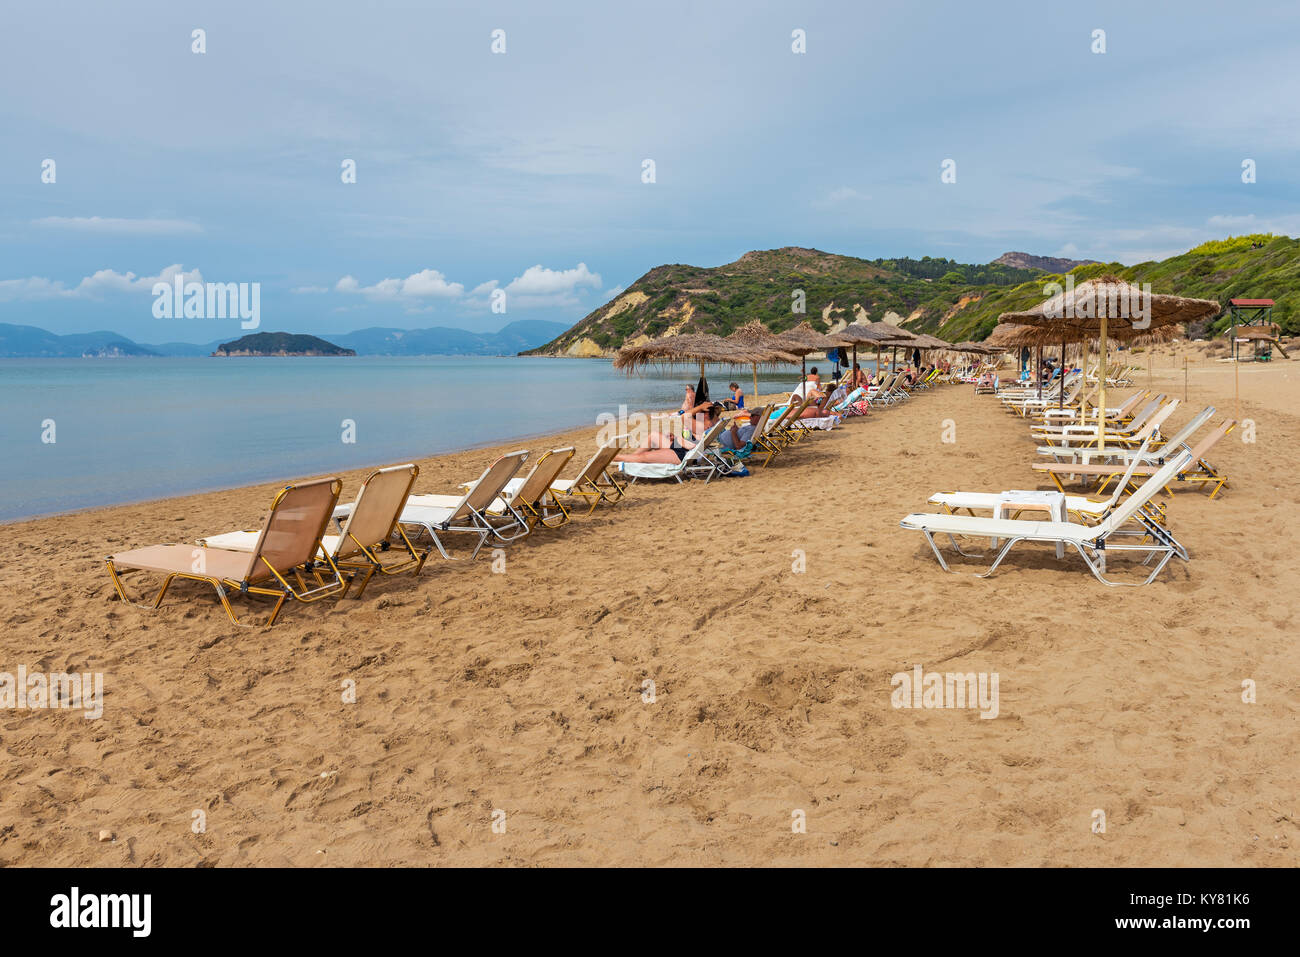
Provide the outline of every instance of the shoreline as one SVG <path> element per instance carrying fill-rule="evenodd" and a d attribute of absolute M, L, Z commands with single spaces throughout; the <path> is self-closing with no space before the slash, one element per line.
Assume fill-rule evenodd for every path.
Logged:
<path fill-rule="evenodd" d="M 0 520 L 0 528 L 8 528 L 38 521 L 105 511 L 112 509 L 158 503 L 176 502 L 212 494 L 232 493 L 247 490 L 265 488 L 270 482 L 279 485 L 336 475 L 343 478 L 354 473 L 367 473 L 374 469 L 406 462 L 416 463 L 485 450 L 507 450 L 519 443 L 552 441 L 561 436 L 574 436 L 586 426 L 573 425 L 567 427 L 514 436 L 503 440 L 495 439 L 430 454 L 404 458 L 399 456 L 388 461 L 287 477 L 277 484 L 272 478 L 245 482 L 237 485 L 209 487 L 161 497 L 135 499 Z M 657 414 L 659 410 L 639 409 L 628 409 L 628 415 L 642 414 L 646 415 Z M 769 401 L 784 393 L 776 393 L 759 397 Z M 597 427 L 593 422 L 590 426 L 594 432 Z"/>

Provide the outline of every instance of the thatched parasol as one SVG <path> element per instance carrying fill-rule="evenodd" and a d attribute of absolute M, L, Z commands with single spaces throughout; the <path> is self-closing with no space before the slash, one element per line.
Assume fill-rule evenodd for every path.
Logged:
<path fill-rule="evenodd" d="M 878 334 L 877 346 L 893 347 L 893 357 L 891 361 L 891 370 L 896 367 L 897 349 L 901 346 L 905 348 L 914 346 L 918 335 L 887 322 L 877 321 L 864 324 L 869 329 Z M 879 368 L 879 348 L 877 348 L 877 368 Z"/>
<path fill-rule="evenodd" d="M 876 369 L 879 373 L 880 363 L 879 347 L 884 342 L 891 334 L 875 327 L 888 326 L 884 323 L 864 323 L 855 321 L 833 334 L 852 346 L 853 352 L 852 364 L 857 366 L 857 348 L 859 344 L 866 344 L 875 345 L 877 361 Z M 890 331 L 895 327 L 889 326 Z"/>
<path fill-rule="evenodd" d="M 724 340 L 752 353 L 766 353 L 771 357 L 762 363 L 793 362 L 799 357 L 784 347 L 781 338 L 769 331 L 759 320 L 751 320 L 732 333 Z M 756 360 L 751 363 L 753 373 L 754 401 L 757 402 L 758 392 L 757 368 L 761 361 Z"/>
<path fill-rule="evenodd" d="M 635 346 L 626 346 L 619 350 L 614 360 L 614 367 L 629 372 L 654 364 L 680 365 L 698 363 L 703 383 L 705 363 L 714 363 L 740 366 L 775 361 L 769 352 L 749 349 L 716 336 L 704 334 L 684 334 L 657 338 Z"/>
<path fill-rule="evenodd" d="M 1150 293 L 1115 276 L 1107 275 L 1069 287 L 1029 310 L 1001 314 L 999 320 L 1032 325 L 1047 325 L 1055 327 L 1074 327 L 1097 336 L 1100 341 L 1101 362 L 1099 370 L 1098 433 L 1099 449 L 1105 449 L 1105 429 L 1107 346 L 1109 337 L 1128 333 L 1149 334 L 1168 326 L 1201 321 L 1218 314 L 1222 309 L 1216 301 Z"/>
<path fill-rule="evenodd" d="M 782 348 L 800 358 L 802 374 L 806 379 L 806 355 L 815 352 L 821 352 L 844 345 L 850 345 L 849 340 L 842 338 L 837 334 L 824 334 L 817 332 L 806 320 L 797 326 L 777 335 Z"/>

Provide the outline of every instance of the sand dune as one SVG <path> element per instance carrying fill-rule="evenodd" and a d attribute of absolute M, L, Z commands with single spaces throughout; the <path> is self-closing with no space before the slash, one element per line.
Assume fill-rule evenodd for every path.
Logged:
<path fill-rule="evenodd" d="M 1242 414 L 1255 420 L 1258 442 L 1224 441 L 1213 457 L 1233 481 L 1219 499 L 1182 492 L 1169 505 L 1170 524 L 1194 555 L 1144 589 L 1105 589 L 1074 559 L 1029 545 L 986 581 L 965 561 L 945 575 L 919 536 L 897 526 L 935 490 L 1034 487 L 1026 425 L 968 387 L 944 387 L 807 441 L 754 477 L 685 486 L 637 484 L 627 501 L 510 547 L 504 575 L 487 561 L 430 562 L 421 578 L 376 581 L 363 599 L 288 608 L 274 629 L 235 629 L 201 587 L 179 585 L 158 613 L 119 604 L 102 563 L 107 552 L 257 524 L 273 497 L 270 485 L 7 525 L 0 669 L 104 671 L 106 691 L 102 720 L 57 711 L 0 711 L 0 865 L 888 865 L 1295 865 L 1300 601 L 1294 585 L 1300 367 L 1284 362 L 1241 369 Z M 972 710 L 899 710 L 890 706 L 890 675 L 914 666 L 1000 674 L 1000 716 L 984 721 Z M 482 470 L 490 449 L 420 461 L 419 491 L 447 491 Z M 1178 425 L 1208 401 L 1231 416 L 1232 369 L 1197 365 Z M 1181 396 L 1182 374 L 1164 363 L 1154 382 Z M 595 427 L 556 437 L 590 454 Z M 1258 682 L 1258 703 L 1241 702 L 1242 679 Z M 1093 810 L 1106 812 L 1107 833 L 1092 833 Z M 361 474 L 345 473 L 344 498 L 354 496 Z M 356 704 L 341 701 L 344 680 L 356 681 Z M 791 833 L 794 811 L 806 813 L 806 834 Z M 956 424 L 956 444 L 940 442 L 946 419 Z M 655 682 L 656 702 L 642 701 L 643 680 Z M 492 832 L 495 809 L 505 811 L 505 833 Z M 806 572 L 792 572 L 796 549 L 806 553 Z M 203 834 L 191 830 L 196 809 L 207 817 Z"/>

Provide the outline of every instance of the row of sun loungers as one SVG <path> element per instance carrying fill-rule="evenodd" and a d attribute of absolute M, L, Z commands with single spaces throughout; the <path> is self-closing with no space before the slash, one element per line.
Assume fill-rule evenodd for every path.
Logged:
<path fill-rule="evenodd" d="M 538 528 L 559 529 L 585 504 L 587 514 L 603 503 L 612 505 L 623 499 L 628 485 L 641 478 L 710 480 L 740 471 L 749 458 L 761 458 L 764 466 L 815 431 L 859 413 L 867 391 L 860 389 L 840 400 L 833 411 L 829 395 L 817 410 L 826 414 L 804 418 L 815 397 L 794 397 L 782 407 L 768 406 L 751 412 L 752 438 L 743 452 L 722 449 L 716 442 L 726 423 L 719 421 L 676 465 L 614 462 L 625 436 L 603 443 L 572 478 L 559 477 L 576 455 L 573 447 L 550 449 L 525 470 L 530 453 L 519 449 L 496 458 L 479 477 L 453 494 L 413 494 L 420 470 L 412 463 L 377 469 L 364 480 L 353 502 L 339 503 L 342 480 L 330 478 L 287 485 L 278 492 L 261 529 L 215 532 L 188 544 L 154 545 L 109 555 L 105 562 L 119 598 L 130 603 L 122 576 L 123 572 L 144 572 L 164 576 L 150 606 L 157 609 L 177 578 L 211 585 L 232 623 L 241 624 L 229 599 L 232 594 L 276 599 L 266 624 L 274 624 L 288 600 L 310 603 L 328 598 L 361 597 L 374 575 L 419 575 L 434 550 L 449 561 L 451 540 L 468 540 L 472 559 L 489 543 L 501 546 L 520 540 Z M 897 377 L 888 377 L 875 392 L 889 403 L 906 394 Z"/>
<path fill-rule="evenodd" d="M 1202 410 L 1168 437 L 1162 431 L 1181 403 L 1165 395 L 1137 391 L 1121 405 L 1104 411 L 1104 434 L 1099 428 L 1095 406 L 1062 407 L 1060 389 L 1077 399 L 1086 377 L 1075 374 L 1058 383 L 1052 403 L 1038 400 L 1036 391 L 1006 388 L 998 396 L 1009 412 L 1035 419 L 1030 431 L 1039 453 L 1052 461 L 1032 463 L 1032 470 L 1051 479 L 1056 489 L 1009 490 L 1000 492 L 940 492 L 929 498 L 943 513 L 914 513 L 903 518 L 901 527 L 922 532 L 943 569 L 950 568 L 935 539 L 944 537 L 961 557 L 981 557 L 964 549 L 958 538 L 985 537 L 997 550 L 991 565 L 977 577 L 992 575 L 1014 545 L 1025 541 L 1055 544 L 1059 558 L 1068 546 L 1076 550 L 1095 577 L 1107 585 L 1135 585 L 1151 583 L 1172 558 L 1189 561 L 1189 554 L 1168 529 L 1165 506 L 1156 499 L 1159 494 L 1171 495 L 1179 484 L 1210 488 L 1211 500 L 1227 486 L 1227 478 L 1207 460 L 1207 455 L 1237 424 L 1229 418 L 1191 444 L 1216 412 L 1213 405 Z M 1107 576 L 1107 555 L 1137 552 L 1150 570 L 1140 581 L 1117 581 Z M 1097 481 L 1095 496 L 1066 492 L 1066 481 Z M 1023 513 L 1048 514 L 1049 521 L 1026 520 L 1020 517 Z"/>

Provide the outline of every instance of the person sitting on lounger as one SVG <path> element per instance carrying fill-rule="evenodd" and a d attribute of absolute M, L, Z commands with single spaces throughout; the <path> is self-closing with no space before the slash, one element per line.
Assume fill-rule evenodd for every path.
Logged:
<path fill-rule="evenodd" d="M 689 420 L 711 404 L 708 400 L 697 402 L 696 389 L 688 383 L 685 388 L 685 394 L 681 407 L 673 414 L 682 416 L 684 420 Z"/>
<path fill-rule="evenodd" d="M 736 410 L 742 410 L 745 408 L 744 403 L 744 394 L 737 382 L 732 382 L 728 385 L 731 392 L 730 408 Z"/>
<path fill-rule="evenodd" d="M 735 451 L 742 449 L 752 438 L 754 431 L 754 426 L 750 424 L 739 425 L 733 418 L 731 425 L 719 434 L 718 441 L 723 448 Z M 723 407 L 715 403 L 697 416 L 696 421 L 695 435 L 703 435 L 717 423 L 723 411 Z"/>
<path fill-rule="evenodd" d="M 870 381 L 861 368 L 860 364 L 854 362 L 853 369 L 848 387 L 850 391 L 860 388 L 865 389 L 869 387 Z"/>

